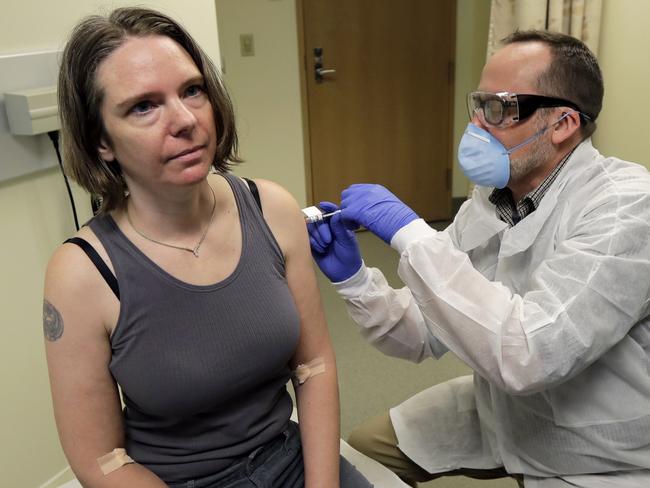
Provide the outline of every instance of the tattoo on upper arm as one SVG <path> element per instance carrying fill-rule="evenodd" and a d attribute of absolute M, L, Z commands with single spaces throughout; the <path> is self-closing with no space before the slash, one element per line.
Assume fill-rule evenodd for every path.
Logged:
<path fill-rule="evenodd" d="M 46 300 L 44 300 L 43 307 L 43 325 L 44 335 L 46 339 L 53 342 L 59 339 L 63 335 L 64 325 L 62 317 L 58 310 L 50 303 Z"/>

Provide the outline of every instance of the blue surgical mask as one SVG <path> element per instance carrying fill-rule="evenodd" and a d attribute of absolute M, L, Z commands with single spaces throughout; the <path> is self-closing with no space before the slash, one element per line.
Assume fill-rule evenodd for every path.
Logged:
<path fill-rule="evenodd" d="M 543 133 L 569 115 L 569 113 L 565 113 L 560 119 L 537 132 L 520 143 L 508 149 L 504 147 L 502 143 L 487 131 L 470 122 L 467 127 L 461 139 L 458 150 L 458 158 L 462 171 L 475 184 L 488 187 L 503 188 L 508 184 L 510 173 L 510 154 L 540 137 Z"/>

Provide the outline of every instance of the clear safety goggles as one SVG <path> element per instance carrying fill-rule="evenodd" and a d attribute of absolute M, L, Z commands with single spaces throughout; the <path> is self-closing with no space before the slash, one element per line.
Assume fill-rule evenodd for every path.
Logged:
<path fill-rule="evenodd" d="M 468 93 L 467 100 L 467 106 L 470 119 L 476 114 L 483 123 L 494 126 L 505 127 L 524 120 L 529 117 L 538 109 L 544 107 L 569 107 L 577 111 L 583 117 L 590 119 L 587 115 L 583 114 L 575 103 L 563 99 L 531 94 L 518 94 L 506 92 L 495 93 L 477 91 Z"/>

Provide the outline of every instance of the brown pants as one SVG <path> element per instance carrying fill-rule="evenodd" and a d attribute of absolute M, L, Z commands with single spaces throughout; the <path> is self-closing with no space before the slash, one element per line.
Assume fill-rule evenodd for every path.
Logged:
<path fill-rule="evenodd" d="M 357 450 L 385 466 L 395 473 L 408 484 L 415 487 L 417 482 L 429 481 L 444 476 L 462 475 L 477 479 L 492 479 L 506 477 L 514 477 L 520 488 L 524 486 L 521 476 L 508 474 L 504 468 L 490 469 L 486 470 L 463 468 L 452 471 L 432 474 L 422 468 L 410 459 L 397 447 L 398 441 L 388 412 L 381 415 L 371 418 L 354 429 L 349 438 L 348 443 Z"/>

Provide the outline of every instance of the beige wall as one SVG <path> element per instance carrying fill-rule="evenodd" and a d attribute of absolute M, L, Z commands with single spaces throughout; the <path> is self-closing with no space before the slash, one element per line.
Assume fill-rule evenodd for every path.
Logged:
<path fill-rule="evenodd" d="M 219 19 L 219 33 L 222 58 L 225 70 L 224 79 L 235 106 L 241 157 L 246 161 L 233 171 L 242 176 L 264 178 L 278 182 L 291 192 L 302 206 L 306 200 L 298 53 L 295 5 L 295 0 L 215 0 Z M 239 34 L 254 34 L 255 55 L 246 57 L 240 56 Z"/>
<path fill-rule="evenodd" d="M 67 464 L 60 449 L 52 415 L 48 380 L 44 357 L 41 313 L 42 307 L 42 282 L 45 265 L 53 249 L 73 232 L 73 223 L 64 183 L 60 174 L 55 168 L 0 184 L 0 271 L 0 382 L 3 400 L 0 405 L 0 486 L 37 488 L 65 468 Z M 34 0 L 4 2 L 0 20 L 0 55 L 61 48 L 68 31 L 81 16 L 97 12 L 102 2 L 78 0 L 60 0 L 49 2 Z M 214 60 L 218 61 L 219 52 L 214 3 L 209 0 L 187 2 L 179 0 L 160 0 L 147 4 L 172 15 L 184 23 Z M 86 220 L 90 213 L 87 197 L 77 188 L 75 192 L 81 221 Z M 112 0 L 108 6 L 115 6 L 129 2 Z"/>
<path fill-rule="evenodd" d="M 466 197 L 468 193 L 468 181 L 456 163 L 457 149 L 458 143 L 469 120 L 466 105 L 466 94 L 478 86 L 482 68 L 486 58 L 490 6 L 490 2 L 485 0 L 457 0 L 456 46 L 455 92 L 454 109 L 453 158 L 452 197 Z"/>
<path fill-rule="evenodd" d="M 594 137 L 594 144 L 605 155 L 615 156 L 643 164 L 650 169 L 650 159 L 648 141 L 648 122 L 647 109 L 650 105 L 650 63 L 646 60 L 650 49 L 650 34 L 647 28 L 647 22 L 650 17 L 650 2 L 643 0 L 604 0 L 599 51 L 599 59 L 605 83 L 605 96 L 598 129 Z"/>

